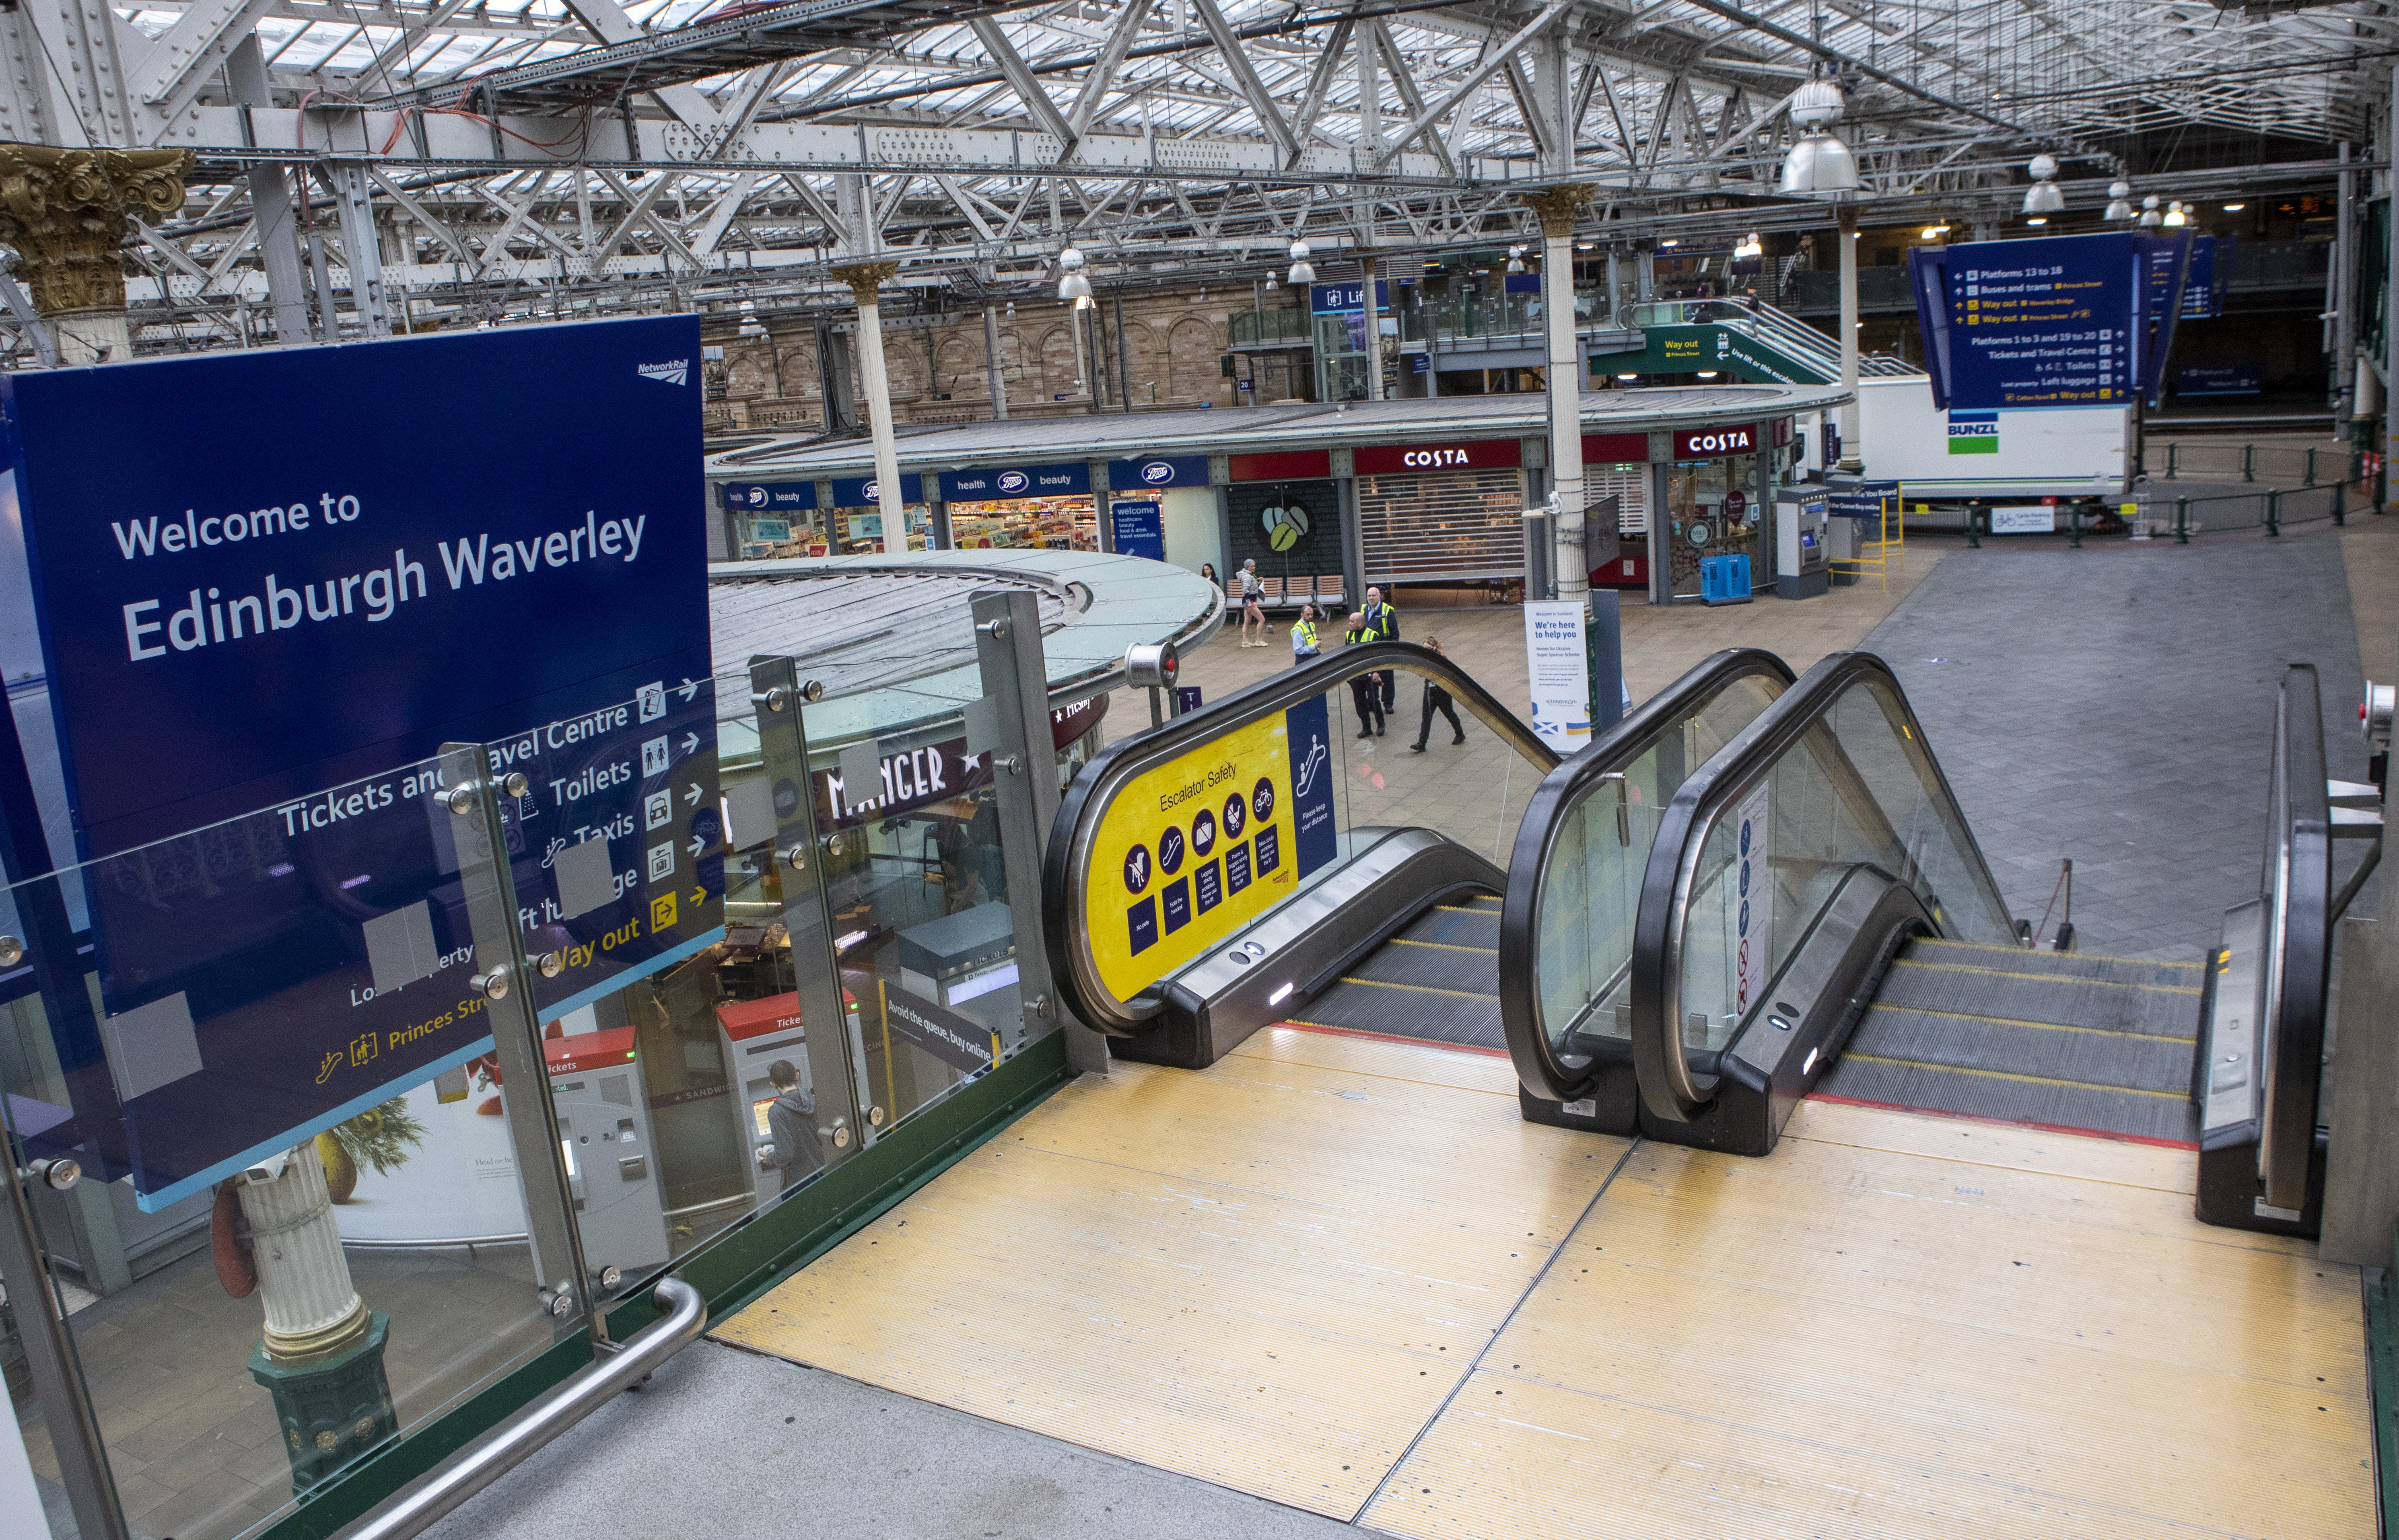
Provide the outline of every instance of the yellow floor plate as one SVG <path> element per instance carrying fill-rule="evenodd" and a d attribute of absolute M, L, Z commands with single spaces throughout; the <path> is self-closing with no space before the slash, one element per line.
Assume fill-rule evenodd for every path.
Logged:
<path fill-rule="evenodd" d="M 1902 1534 L 2359 1536 L 2374 1533 L 2371 1450 L 2356 1271 L 2315 1263 L 2307 1245 L 2203 1227 L 2190 1218 L 2182 1152 L 1809 1102 L 1774 1156 L 1762 1162 L 1644 1143 L 1454 1402 L 1363 1516 L 1368 1527 L 1408 1536 Z"/>
<path fill-rule="evenodd" d="M 1453 1391 L 1616 1166 L 1627 1144 L 1522 1123 L 1506 1061 L 1402 1044 L 1275 1030 L 1203 1074 L 1126 1064 L 1068 1087 L 940 1179 L 723 1326 L 718 1338 L 1345 1520 L 1355 1515 Z"/>
<path fill-rule="evenodd" d="M 2191 1219 L 2189 1152 L 1835 1103 L 1803 1103 L 1775 1156 L 1760 1161 L 1567 1133 L 1522 1123 L 1505 1059 L 1367 1038 L 1276 1029 L 1201 1074 L 1126 1064 L 1070 1087 L 925 1189 L 718 1330 L 718 1338 L 1401 1536 L 2360 1536 L 2374 1532 L 2370 1432 L 2356 1271 L 2314 1262 L 2310 1245 L 2203 1227 Z"/>

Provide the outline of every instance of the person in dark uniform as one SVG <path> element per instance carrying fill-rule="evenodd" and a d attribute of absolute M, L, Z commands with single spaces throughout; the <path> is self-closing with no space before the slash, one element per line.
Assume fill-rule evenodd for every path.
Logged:
<path fill-rule="evenodd" d="M 1435 714 L 1445 717 L 1453 730 L 1453 744 L 1463 744 L 1465 740 L 1461 723 L 1455 709 L 1453 697 L 1431 679 L 1425 679 L 1419 737 L 1412 747 L 1414 752 L 1425 752 Z M 1444 655 L 1436 637 L 1428 636 L 1424 644 L 1437 655 Z"/>
<path fill-rule="evenodd" d="M 824 1167 L 825 1160 L 817 1127 L 814 1099 L 801 1083 L 794 1066 L 788 1060 L 777 1060 L 769 1065 L 768 1079 L 780 1094 L 769 1108 L 768 1122 L 773 1149 L 766 1160 L 781 1172 L 781 1192 L 788 1193 Z"/>
<path fill-rule="evenodd" d="M 1400 634 L 1395 609 L 1385 601 L 1383 590 L 1377 586 L 1369 586 L 1366 591 L 1366 606 L 1363 613 L 1369 638 L 1377 641 L 1395 641 Z M 1380 706 L 1387 713 L 1395 704 L 1396 670 L 1383 670 L 1380 675 Z"/>
<path fill-rule="evenodd" d="M 1353 676 L 1349 682 L 1354 709 L 1361 724 L 1360 739 L 1384 736 L 1385 713 L 1381 702 L 1380 673 L 1370 671 Z M 1374 639 L 1362 613 L 1352 611 L 1349 617 L 1345 639 L 1349 644 L 1355 645 Z"/>

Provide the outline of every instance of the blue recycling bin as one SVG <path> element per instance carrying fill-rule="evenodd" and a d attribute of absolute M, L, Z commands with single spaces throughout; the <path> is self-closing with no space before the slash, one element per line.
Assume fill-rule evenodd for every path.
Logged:
<path fill-rule="evenodd" d="M 1704 558 L 1701 561 L 1701 598 L 1707 605 L 1749 603 L 1752 599 L 1750 559 L 1746 554 L 1728 554 Z"/>

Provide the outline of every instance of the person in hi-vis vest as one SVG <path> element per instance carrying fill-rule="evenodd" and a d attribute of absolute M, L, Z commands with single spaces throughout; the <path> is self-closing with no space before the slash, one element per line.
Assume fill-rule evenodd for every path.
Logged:
<path fill-rule="evenodd" d="M 1313 603 L 1306 603 L 1303 607 L 1299 617 L 1289 629 L 1294 666 L 1321 655 L 1316 624 L 1317 612 Z"/>

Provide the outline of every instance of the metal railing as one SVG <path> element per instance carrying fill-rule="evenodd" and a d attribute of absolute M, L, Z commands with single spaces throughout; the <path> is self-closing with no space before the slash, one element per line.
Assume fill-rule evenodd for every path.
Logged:
<path fill-rule="evenodd" d="M 2363 454 L 2355 446 L 2334 439 L 2316 444 L 2240 442 L 2207 439 L 2151 440 L 2143 442 L 2139 469 L 2166 480 L 2237 479 L 2245 484 L 2264 481 L 2309 487 L 2363 480 Z"/>
<path fill-rule="evenodd" d="M 657 1368 L 701 1334 L 706 1325 L 707 1307 L 699 1291 L 677 1278 L 660 1279 L 653 1298 L 668 1306 L 665 1314 L 630 1338 L 615 1353 L 590 1365 L 473 1444 L 458 1459 L 398 1493 L 363 1520 L 344 1533 L 340 1540 L 411 1540 L 606 1403 L 611 1398 L 648 1378 Z"/>

